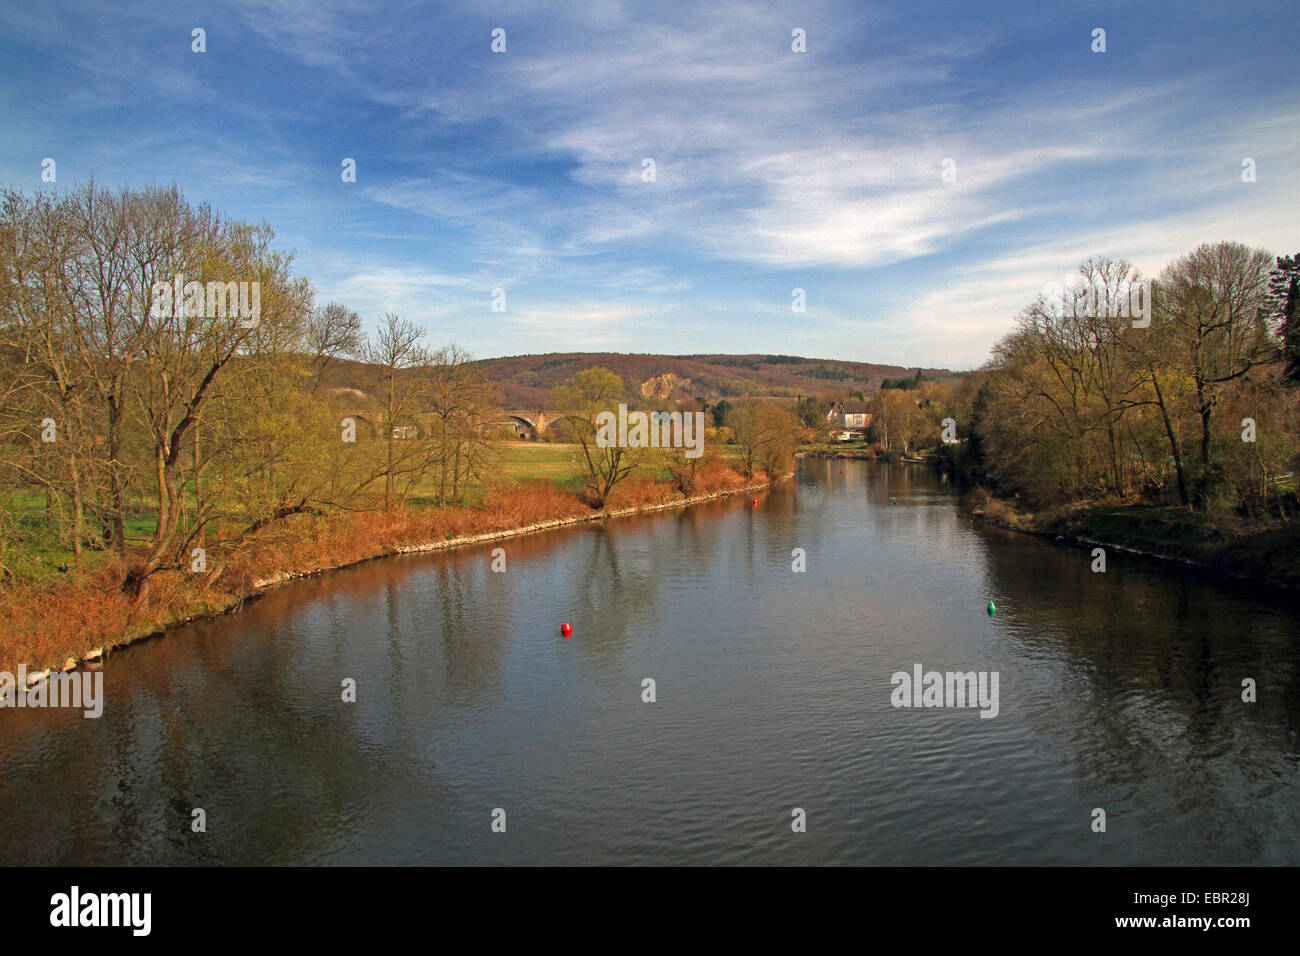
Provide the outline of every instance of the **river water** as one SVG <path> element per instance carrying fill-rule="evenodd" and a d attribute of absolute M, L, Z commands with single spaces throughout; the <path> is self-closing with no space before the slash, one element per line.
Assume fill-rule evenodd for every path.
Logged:
<path fill-rule="evenodd" d="M 806 460 L 794 479 L 751 504 L 749 497 L 504 542 L 506 571 L 492 572 L 490 546 L 376 561 L 278 588 L 231 617 L 193 625 L 114 653 L 105 669 L 106 706 L 99 720 L 64 710 L 0 710 L 0 863 L 9 864 L 1300 864 L 1297 733 L 1300 722 L 1300 626 L 1293 602 L 1113 553 L 1097 574 L 1089 551 L 972 524 L 958 488 L 923 466 Z M 893 707 L 891 675 L 922 670 L 998 673 L 998 716 L 968 707 Z M 1256 680 L 1258 701 L 1242 702 L 1242 679 Z M 193 808 L 205 810 L 207 832 L 192 832 Z M 806 572 L 792 572 L 793 549 L 804 549 Z M 1094 808 L 1106 811 L 1106 832 L 1093 832 Z M 342 701 L 347 678 L 356 681 L 356 703 Z M 655 702 L 643 701 L 643 679 L 654 679 Z M 492 830 L 496 809 L 504 811 L 505 833 Z"/>

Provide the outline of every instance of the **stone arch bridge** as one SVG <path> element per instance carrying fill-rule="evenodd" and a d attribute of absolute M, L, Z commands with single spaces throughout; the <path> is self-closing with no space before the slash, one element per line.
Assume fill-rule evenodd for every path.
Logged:
<path fill-rule="evenodd" d="M 536 440 L 549 424 L 562 417 L 562 413 L 554 410 L 530 410 L 516 409 L 504 411 L 501 423 L 514 427 L 517 433 Z"/>

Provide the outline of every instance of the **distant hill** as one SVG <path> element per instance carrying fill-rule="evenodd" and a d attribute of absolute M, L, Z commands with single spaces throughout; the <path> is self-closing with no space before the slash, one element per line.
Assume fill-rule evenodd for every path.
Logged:
<path fill-rule="evenodd" d="M 505 408 L 541 409 L 547 407 L 552 389 L 580 370 L 600 365 L 620 375 L 631 394 L 661 398 L 690 396 L 709 402 L 742 396 L 794 398 L 800 395 L 860 391 L 867 395 L 878 389 L 883 379 L 912 378 L 917 368 L 779 355 L 671 355 L 607 353 L 552 353 L 479 360 L 488 378 L 499 387 Z M 359 401 L 370 377 L 359 362 L 343 359 L 332 363 L 322 380 L 327 387 L 355 391 Z M 958 382 L 966 373 L 922 368 L 923 379 L 949 384 Z"/>
<path fill-rule="evenodd" d="M 884 378 L 912 377 L 917 368 L 783 355 L 672 355 L 577 352 L 518 356 L 480 360 L 489 378 L 500 387 L 507 408 L 544 408 L 553 388 L 577 372 L 593 366 L 604 366 L 619 375 L 634 394 L 643 383 L 649 383 L 646 392 L 681 392 L 707 401 L 744 396 L 793 397 L 830 391 L 875 391 Z M 965 375 L 947 369 L 921 369 L 924 379 L 952 384 Z"/>

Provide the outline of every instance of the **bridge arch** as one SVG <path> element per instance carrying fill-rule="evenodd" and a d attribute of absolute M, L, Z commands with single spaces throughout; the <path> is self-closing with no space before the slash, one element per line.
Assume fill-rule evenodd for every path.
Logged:
<path fill-rule="evenodd" d="M 504 417 L 501 423 L 513 425 L 518 433 L 526 433 L 530 439 L 536 440 L 550 423 L 561 417 L 559 412 L 547 410 L 537 410 L 516 409 L 503 411 Z"/>
<path fill-rule="evenodd" d="M 518 434 L 525 434 L 532 440 L 538 439 L 538 428 L 532 421 L 525 417 L 513 414 L 508 414 L 503 422 L 513 426 Z"/>

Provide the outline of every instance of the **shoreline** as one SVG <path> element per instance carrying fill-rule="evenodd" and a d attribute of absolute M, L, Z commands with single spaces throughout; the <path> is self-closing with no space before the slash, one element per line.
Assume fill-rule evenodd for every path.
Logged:
<path fill-rule="evenodd" d="M 1218 576 L 1277 595 L 1288 595 L 1300 590 L 1300 563 L 1290 556 L 1300 551 L 1300 523 L 1250 527 L 1232 518 L 1183 511 L 1177 508 L 1134 504 L 1106 507 L 1079 507 L 1042 516 L 1016 511 L 1010 500 L 992 495 L 989 502 L 971 509 L 971 519 L 1007 530 L 1041 537 L 1080 548 L 1100 548 Z M 891 463 L 904 465 L 929 464 L 969 482 L 974 477 L 938 456 L 922 458 L 897 458 Z M 862 460 L 868 457 L 863 452 L 810 449 L 799 452 L 805 458 Z"/>
<path fill-rule="evenodd" d="M 1079 548 L 1101 548 L 1202 572 L 1209 572 L 1277 594 L 1295 593 L 1300 587 L 1300 564 L 1293 568 L 1277 556 L 1300 547 L 1300 525 L 1254 530 L 1212 524 L 1208 515 L 1137 505 L 1077 509 L 1042 516 L 1013 510 L 1004 499 L 995 498 L 970 510 L 971 520 L 1011 531 L 1034 535 Z M 389 557 L 437 552 L 501 541 L 603 521 L 658 513 L 771 489 L 792 477 L 793 471 L 773 480 L 764 480 L 668 500 L 576 514 L 564 514 L 522 525 L 440 539 L 385 543 L 377 553 L 355 554 L 319 565 L 310 563 L 247 582 L 245 591 L 218 597 L 209 593 L 171 620 L 149 622 L 135 634 L 127 631 L 79 654 L 69 653 L 61 669 L 28 667 L 32 678 L 89 667 L 102 667 L 110 651 L 162 636 L 182 626 L 235 613 L 279 585 Z M 799 458 L 832 458 L 803 450 Z"/>
<path fill-rule="evenodd" d="M 922 457 L 911 457 L 894 453 L 878 454 L 867 449 L 851 448 L 841 450 L 822 448 L 802 449 L 794 454 L 796 458 L 810 458 L 824 460 L 854 460 L 876 462 L 883 464 L 933 464 L 935 459 Z"/>
<path fill-rule="evenodd" d="M 286 572 L 273 577 L 252 582 L 252 589 L 243 600 L 259 596 L 277 585 L 353 566 L 370 561 L 410 554 L 428 553 L 536 534 L 571 526 L 645 514 L 700 504 L 749 492 L 769 489 L 791 477 L 788 473 L 779 479 L 748 484 L 734 488 L 681 498 L 677 500 L 610 510 L 603 509 L 586 514 L 564 516 L 514 528 L 417 544 L 396 545 L 391 551 L 354 559 L 312 570 Z"/>
<path fill-rule="evenodd" d="M 1061 519 L 1046 520 L 1016 512 L 1021 521 L 989 513 L 980 506 L 971 511 L 971 520 L 1013 532 L 1037 536 L 1079 548 L 1100 548 L 1157 562 L 1175 565 L 1202 573 L 1219 575 L 1235 583 L 1263 589 L 1276 596 L 1291 595 L 1300 589 L 1300 571 L 1270 561 L 1270 549 L 1265 545 L 1252 549 L 1251 543 L 1275 538 L 1279 551 L 1288 550 L 1300 536 L 1300 526 L 1271 528 L 1243 534 L 1225 542 L 1161 549 L 1159 541 L 1141 533 L 1141 515 L 1131 512 L 1122 516 L 1127 534 L 1099 536 L 1085 527 L 1090 520 L 1116 517 L 1114 510 L 1088 509 Z M 1189 517 L 1185 523 L 1190 527 L 1194 519 Z"/>
<path fill-rule="evenodd" d="M 69 657 L 62 668 L 30 669 L 28 681 L 38 681 L 54 673 L 65 673 L 90 666 L 101 668 L 110 652 L 144 641 L 165 636 L 169 632 L 191 623 L 213 620 L 240 611 L 247 602 L 258 599 L 279 585 L 356 566 L 371 561 L 411 554 L 423 554 L 532 535 L 574 526 L 677 509 L 770 489 L 792 477 L 793 471 L 781 477 L 667 501 L 558 517 L 518 527 L 413 544 L 397 544 L 378 553 L 338 561 L 319 567 L 284 572 L 268 578 L 252 581 L 249 590 L 207 610 L 170 621 L 163 625 L 135 635 L 128 634 L 94 648 L 78 658 Z"/>

